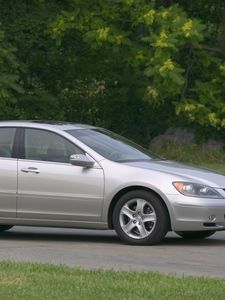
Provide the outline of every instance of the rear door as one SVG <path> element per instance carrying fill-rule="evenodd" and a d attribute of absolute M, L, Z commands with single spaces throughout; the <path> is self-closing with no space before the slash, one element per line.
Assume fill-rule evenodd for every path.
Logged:
<path fill-rule="evenodd" d="M 0 127 L 0 218 L 15 218 L 16 216 L 17 187 L 17 159 L 13 157 L 13 153 L 14 141 L 16 133 L 16 128 L 6 127 Z"/>

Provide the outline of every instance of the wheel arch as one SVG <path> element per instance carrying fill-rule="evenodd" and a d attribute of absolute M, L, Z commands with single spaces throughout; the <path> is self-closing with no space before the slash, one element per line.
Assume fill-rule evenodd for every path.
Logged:
<path fill-rule="evenodd" d="M 147 187 L 141 186 L 130 186 L 122 189 L 114 195 L 114 196 L 110 204 L 108 211 L 108 225 L 109 229 L 114 229 L 112 217 L 114 208 L 117 202 L 122 196 L 131 191 L 138 191 L 136 190 L 143 191 L 147 191 L 152 193 L 156 195 L 164 206 L 166 210 L 168 217 L 169 223 L 169 227 L 171 230 L 171 219 L 168 207 L 166 203 L 162 197 L 156 192 L 152 189 Z"/>

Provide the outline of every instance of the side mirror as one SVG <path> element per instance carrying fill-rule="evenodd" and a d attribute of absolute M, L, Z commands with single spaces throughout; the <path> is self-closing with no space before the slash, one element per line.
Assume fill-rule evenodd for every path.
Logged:
<path fill-rule="evenodd" d="M 87 155 L 81 154 L 74 154 L 70 156 L 70 163 L 73 165 L 79 166 L 87 168 L 90 168 L 94 166 L 94 161 L 89 160 L 86 156 Z"/>

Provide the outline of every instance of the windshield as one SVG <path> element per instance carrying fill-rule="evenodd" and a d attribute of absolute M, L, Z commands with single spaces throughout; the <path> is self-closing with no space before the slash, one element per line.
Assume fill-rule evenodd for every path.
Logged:
<path fill-rule="evenodd" d="M 157 159 L 158 157 L 152 154 L 147 150 L 123 137 L 109 131 L 102 129 L 75 129 L 73 130 L 67 130 L 67 132 L 91 148 L 99 154 L 108 159 L 113 161 L 120 162 L 134 161 L 147 160 Z"/>

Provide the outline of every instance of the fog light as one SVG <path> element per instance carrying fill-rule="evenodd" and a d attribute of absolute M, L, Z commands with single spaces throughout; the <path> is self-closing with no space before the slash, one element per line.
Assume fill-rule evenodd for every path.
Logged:
<path fill-rule="evenodd" d="M 210 223 L 211 222 L 215 222 L 216 220 L 216 216 L 214 215 L 210 215 L 209 218 Z"/>

